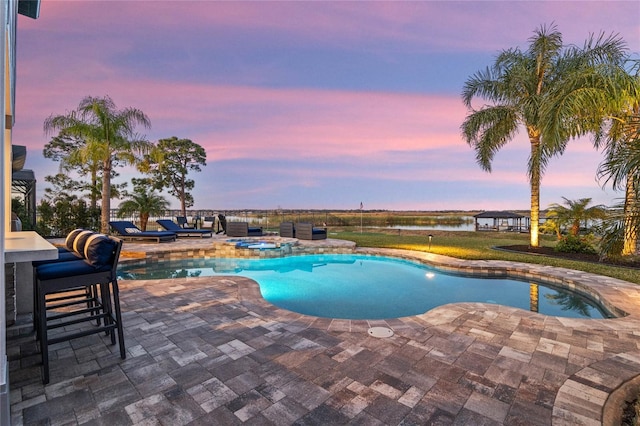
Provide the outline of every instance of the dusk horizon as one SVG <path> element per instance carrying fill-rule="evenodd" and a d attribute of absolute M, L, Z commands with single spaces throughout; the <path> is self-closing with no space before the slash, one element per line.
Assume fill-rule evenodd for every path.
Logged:
<path fill-rule="evenodd" d="M 630 56 L 637 59 L 640 51 L 640 4 L 631 1 L 501 2 L 272 2 L 154 1 L 108 2 L 42 1 L 39 20 L 19 16 L 17 40 L 17 93 L 13 144 L 28 146 L 26 167 L 36 173 L 38 203 L 48 185 L 44 176 L 57 174 L 59 164 L 43 157 L 42 150 L 53 135 L 43 132 L 45 118 L 73 111 L 85 96 L 110 97 L 119 109 L 139 108 L 151 119 L 151 129 L 136 129 L 152 142 L 174 136 L 192 141 L 206 148 L 208 165 L 188 176 L 195 181 L 193 210 L 358 210 L 361 202 L 365 210 L 410 211 L 438 211 L 529 210 L 530 192 L 526 169 L 530 145 L 524 129 L 496 155 L 489 174 L 476 163 L 475 152 L 461 137 L 460 127 L 467 113 L 460 95 L 466 78 L 491 65 L 499 51 L 517 47 L 526 50 L 528 40 L 540 26 L 556 25 L 566 45 L 582 46 L 591 35 L 617 34 L 626 42 Z M 588 137 L 570 141 L 564 154 L 551 160 L 542 178 L 540 209 L 571 199 L 592 198 L 592 204 L 614 205 L 624 196 L 595 179 L 602 157 Z M 114 183 L 129 182 L 135 171 L 123 167 Z M 163 191 L 173 210 L 179 202 Z M 113 199 L 111 206 L 116 209 L 121 200 Z"/>

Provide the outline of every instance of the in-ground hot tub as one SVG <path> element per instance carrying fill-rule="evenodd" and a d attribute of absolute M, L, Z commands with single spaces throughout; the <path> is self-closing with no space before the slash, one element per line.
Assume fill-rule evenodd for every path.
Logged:
<path fill-rule="evenodd" d="M 215 257 L 242 258 L 277 258 L 287 256 L 292 254 L 293 246 L 297 245 L 297 240 L 292 238 L 272 237 L 261 237 L 231 238 L 226 240 L 214 242 Z"/>
<path fill-rule="evenodd" d="M 268 249 L 274 249 L 279 248 L 279 244 L 274 242 L 262 241 L 242 241 L 237 243 L 236 244 L 236 248 L 243 248 L 263 250 Z"/>

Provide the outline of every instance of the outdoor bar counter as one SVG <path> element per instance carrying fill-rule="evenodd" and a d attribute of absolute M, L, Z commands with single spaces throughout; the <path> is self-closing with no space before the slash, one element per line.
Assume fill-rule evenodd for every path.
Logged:
<path fill-rule="evenodd" d="M 33 231 L 21 231 L 19 232 L 7 232 L 5 239 L 5 262 L 7 310 L 7 324 L 10 325 L 11 320 L 15 321 L 17 315 L 31 313 L 33 309 L 33 273 L 31 261 L 56 259 L 58 255 L 58 249 L 37 233 Z M 14 312 L 10 312 L 11 297 L 15 299 L 15 305 Z"/>
<path fill-rule="evenodd" d="M 37 233 L 34 231 L 22 231 L 18 232 L 8 232 L 5 238 L 5 263 L 29 262 L 39 260 L 45 260 L 56 259 L 58 256 L 57 248 Z"/>

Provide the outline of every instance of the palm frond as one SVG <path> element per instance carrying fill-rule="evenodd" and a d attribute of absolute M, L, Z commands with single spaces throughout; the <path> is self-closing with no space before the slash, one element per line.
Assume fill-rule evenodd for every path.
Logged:
<path fill-rule="evenodd" d="M 471 108 L 471 102 L 474 97 L 479 97 L 491 100 L 495 98 L 498 91 L 497 87 L 498 83 L 494 77 L 490 69 L 486 68 L 485 70 L 478 71 L 469 78 L 465 83 L 463 87 L 462 97 L 464 103 L 467 108 Z"/>
<path fill-rule="evenodd" d="M 512 108 L 501 106 L 486 107 L 473 113 L 466 118 L 462 126 L 462 130 L 463 136 L 469 145 L 473 147 L 476 152 L 476 159 L 479 165 L 486 171 L 491 171 L 491 163 L 495 155 L 507 142 L 513 138 L 518 129 L 519 120 L 517 114 Z"/>

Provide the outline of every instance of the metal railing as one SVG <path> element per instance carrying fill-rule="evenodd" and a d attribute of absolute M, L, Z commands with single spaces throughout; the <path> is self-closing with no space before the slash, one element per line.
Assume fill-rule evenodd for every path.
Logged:
<path fill-rule="evenodd" d="M 189 222 L 200 227 L 204 218 L 216 216 L 220 214 L 224 215 L 227 221 L 242 221 L 247 222 L 252 226 L 261 226 L 266 231 L 278 231 L 281 222 L 309 222 L 317 226 L 324 226 L 333 228 L 361 230 L 365 228 L 402 228 L 440 226 L 447 225 L 455 228 L 460 227 L 462 231 L 468 228 L 473 229 L 473 218 L 466 213 L 443 215 L 431 212 L 401 212 L 372 210 L 368 211 L 360 210 L 321 210 L 253 209 L 231 210 L 197 209 L 188 209 L 185 214 Z M 176 209 L 164 210 L 161 214 L 149 217 L 147 229 L 157 229 L 156 219 L 170 219 L 176 221 L 176 216 L 182 216 L 181 210 Z M 117 209 L 111 209 L 109 221 L 122 220 L 128 220 L 140 227 L 139 215 L 135 214 L 118 218 Z M 99 217 L 95 227 L 99 228 Z"/>
<path fill-rule="evenodd" d="M 261 226 L 267 229 L 277 229 L 280 223 L 285 221 L 300 222 L 310 222 L 317 225 L 334 226 L 348 226 L 344 218 L 340 219 L 335 214 L 328 211 L 308 211 L 298 210 L 294 211 L 276 210 L 187 210 L 186 215 L 188 222 L 194 224 L 201 221 L 207 217 L 215 217 L 220 214 L 224 215 L 227 221 L 243 221 L 253 225 Z M 182 216 L 181 210 L 165 210 L 161 215 L 154 215 L 149 218 L 149 224 L 153 224 L 158 219 L 170 219 L 174 220 L 178 216 Z M 133 215 L 122 217 L 118 217 L 116 209 L 112 209 L 110 215 L 110 220 L 128 220 L 138 224 L 139 220 L 138 215 Z"/>

